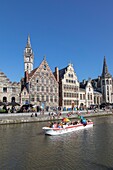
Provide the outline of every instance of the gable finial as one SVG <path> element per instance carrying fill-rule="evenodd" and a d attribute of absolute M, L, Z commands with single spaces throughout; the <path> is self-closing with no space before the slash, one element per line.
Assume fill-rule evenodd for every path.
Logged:
<path fill-rule="evenodd" d="M 45 54 L 43 60 L 46 60 L 46 56 Z"/>
<path fill-rule="evenodd" d="M 71 61 L 71 59 L 68 65 L 73 67 L 73 65 Z"/>

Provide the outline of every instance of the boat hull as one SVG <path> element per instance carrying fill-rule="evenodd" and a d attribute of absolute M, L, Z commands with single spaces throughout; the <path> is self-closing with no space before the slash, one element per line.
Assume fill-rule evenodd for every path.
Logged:
<path fill-rule="evenodd" d="M 84 125 L 80 123 L 76 125 L 72 125 L 66 126 L 62 128 L 56 128 L 44 127 L 42 128 L 46 136 L 47 135 L 53 135 L 51 136 L 55 135 L 59 135 L 71 132 L 76 131 L 82 129 L 90 128 L 93 127 L 93 122 L 88 122 L 87 125 L 84 126 Z"/>

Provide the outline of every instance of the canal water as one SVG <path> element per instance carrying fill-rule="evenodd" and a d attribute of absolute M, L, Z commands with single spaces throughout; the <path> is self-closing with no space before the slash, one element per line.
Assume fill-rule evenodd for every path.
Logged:
<path fill-rule="evenodd" d="M 59 136 L 46 136 L 43 134 L 42 127 L 46 125 L 46 122 L 36 123 L 31 123 L 10 125 L 6 125 L 0 126 L 0 170 L 113 170 L 113 116 L 107 116 L 105 117 L 101 117 L 91 118 L 94 122 L 94 127 L 89 129 L 80 130 L 75 132 L 73 132 Z"/>

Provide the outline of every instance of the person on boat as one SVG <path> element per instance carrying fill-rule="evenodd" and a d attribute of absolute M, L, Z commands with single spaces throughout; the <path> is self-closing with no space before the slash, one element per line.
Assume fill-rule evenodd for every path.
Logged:
<path fill-rule="evenodd" d="M 56 127 L 61 128 L 64 126 L 62 124 L 58 122 L 58 126 Z"/>
<path fill-rule="evenodd" d="M 53 121 L 50 125 L 50 128 L 53 128 L 54 126 Z"/>
<path fill-rule="evenodd" d="M 87 123 L 86 119 L 82 116 L 80 116 L 81 120 L 81 122 L 85 127 L 87 124 Z"/>
<path fill-rule="evenodd" d="M 73 124 L 74 125 L 78 124 L 78 121 L 74 121 Z"/>
<path fill-rule="evenodd" d="M 92 120 L 91 119 L 87 119 L 86 118 L 87 122 L 92 122 Z"/>
<path fill-rule="evenodd" d="M 54 128 L 57 128 L 57 124 L 58 123 L 54 122 Z"/>

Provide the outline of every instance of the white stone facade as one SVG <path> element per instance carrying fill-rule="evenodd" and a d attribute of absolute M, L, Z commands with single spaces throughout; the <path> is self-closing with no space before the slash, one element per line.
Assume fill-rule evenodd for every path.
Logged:
<path fill-rule="evenodd" d="M 20 103 L 20 98 L 19 96 L 21 88 L 21 84 L 20 83 L 12 82 L 11 82 L 3 72 L 0 72 L 0 101 L 5 102 L 10 102 L 14 101 L 18 103 Z"/>

